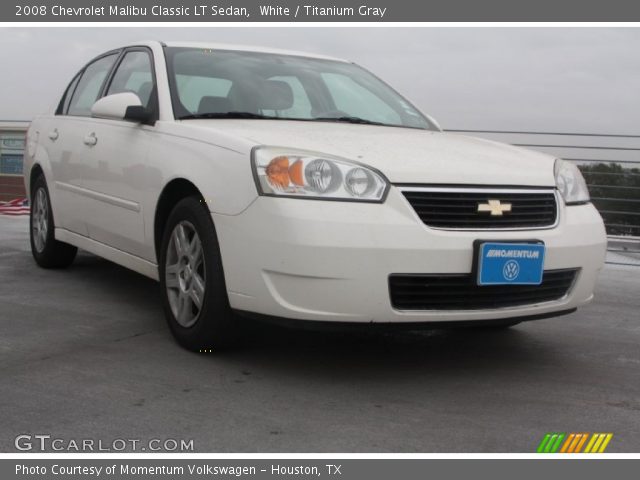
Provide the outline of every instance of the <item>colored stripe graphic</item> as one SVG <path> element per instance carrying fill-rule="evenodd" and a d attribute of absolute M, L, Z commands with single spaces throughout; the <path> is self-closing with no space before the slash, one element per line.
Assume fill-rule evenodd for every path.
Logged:
<path fill-rule="evenodd" d="M 593 434 L 587 445 L 585 449 L 585 453 L 591 453 L 591 450 L 595 443 L 599 435 L 597 434 Z"/>
<path fill-rule="evenodd" d="M 568 436 L 560 451 L 560 453 L 567 453 L 569 449 L 570 446 L 574 440 L 576 436 L 575 432 L 568 435 Z"/>
<path fill-rule="evenodd" d="M 543 438 L 537 449 L 537 453 L 544 453 L 544 450 L 551 437 L 551 435 L 553 434 L 547 433 Z"/>
<path fill-rule="evenodd" d="M 545 434 L 537 449 L 537 453 L 578 453 L 582 452 L 585 445 L 584 453 L 603 453 L 606 449 L 613 436 L 613 433 L 596 433 L 592 434 L 586 433 L 568 433 L 570 434 L 552 432 Z"/>
<path fill-rule="evenodd" d="M 605 438 L 602 444 L 598 453 L 604 453 L 604 452 L 606 449 L 613 436 L 613 434 L 611 433 L 607 433 Z"/>
<path fill-rule="evenodd" d="M 613 435 L 614 434 L 608 433 L 597 433 L 592 436 L 586 448 L 584 453 L 603 453 L 608 445 Z"/>
<path fill-rule="evenodd" d="M 556 453 L 560 447 L 562 441 L 565 437 L 565 433 L 559 433 L 555 442 L 551 448 L 549 453 Z"/>
<path fill-rule="evenodd" d="M 544 451 L 544 453 L 551 453 L 551 449 L 557 437 L 557 433 L 552 433 L 549 439 L 549 440 L 546 445 Z"/>
<path fill-rule="evenodd" d="M 589 438 L 589 433 L 583 433 L 579 435 L 581 435 L 581 438 L 576 446 L 576 447 L 573 453 L 580 453 L 583 447 L 583 446 L 587 440 L 588 436 Z"/>
<path fill-rule="evenodd" d="M 562 442 L 566 434 L 564 433 L 547 433 L 539 445 L 536 453 L 556 453 Z"/>

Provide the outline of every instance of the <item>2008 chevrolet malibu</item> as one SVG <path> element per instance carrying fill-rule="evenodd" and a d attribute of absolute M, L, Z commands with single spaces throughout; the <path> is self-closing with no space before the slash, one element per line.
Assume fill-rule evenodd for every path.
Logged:
<path fill-rule="evenodd" d="M 602 219 L 591 203 L 585 183 L 576 165 L 547 155 L 481 139 L 443 133 L 435 122 L 378 78 L 351 62 L 321 56 L 256 48 L 178 43 L 145 42 L 100 54 L 73 77 L 53 113 L 35 118 L 28 131 L 24 181 L 31 200 L 30 242 L 36 262 L 46 268 L 70 266 L 79 247 L 159 281 L 168 324 L 179 343 L 192 350 L 222 346 L 234 339 L 239 314 L 319 325 L 344 324 L 509 326 L 525 320 L 565 314 L 591 301 L 597 274 L 603 265 L 606 241 Z"/>

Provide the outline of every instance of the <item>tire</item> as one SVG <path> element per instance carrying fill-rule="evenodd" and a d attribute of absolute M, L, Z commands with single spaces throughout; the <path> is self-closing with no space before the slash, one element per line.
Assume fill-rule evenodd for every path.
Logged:
<path fill-rule="evenodd" d="M 55 240 L 54 230 L 55 226 L 48 189 L 44 175 L 39 175 L 32 185 L 29 230 L 32 255 L 39 266 L 43 268 L 65 268 L 72 264 L 77 253 L 77 247 Z"/>
<path fill-rule="evenodd" d="M 164 310 L 171 331 L 178 343 L 187 349 L 194 351 L 215 351 L 233 346 L 237 338 L 237 320 L 230 307 L 225 283 L 220 251 L 215 228 L 208 210 L 202 201 L 196 197 L 188 197 L 178 202 L 170 214 L 163 235 L 159 263 L 159 271 Z"/>

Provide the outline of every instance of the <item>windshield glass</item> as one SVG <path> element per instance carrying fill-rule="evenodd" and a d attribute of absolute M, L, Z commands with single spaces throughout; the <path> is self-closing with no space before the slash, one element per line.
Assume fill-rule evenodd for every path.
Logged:
<path fill-rule="evenodd" d="M 425 129 L 436 129 L 416 108 L 383 82 L 365 70 L 351 63 L 287 55 L 175 47 L 166 49 L 166 54 L 174 114 L 177 119 L 202 118 L 232 118 L 279 119 L 313 121 L 329 121 L 372 124 Z"/>

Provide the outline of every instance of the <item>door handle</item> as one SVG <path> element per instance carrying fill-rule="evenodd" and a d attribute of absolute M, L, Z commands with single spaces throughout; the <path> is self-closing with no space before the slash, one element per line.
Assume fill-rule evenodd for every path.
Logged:
<path fill-rule="evenodd" d="M 91 133 L 91 134 L 84 137 L 84 144 L 89 145 L 87 146 L 92 146 L 96 145 L 98 140 L 94 132 Z"/>
<path fill-rule="evenodd" d="M 59 135 L 57 128 L 48 133 L 48 138 L 49 136 L 50 140 L 55 141 L 58 139 Z"/>

